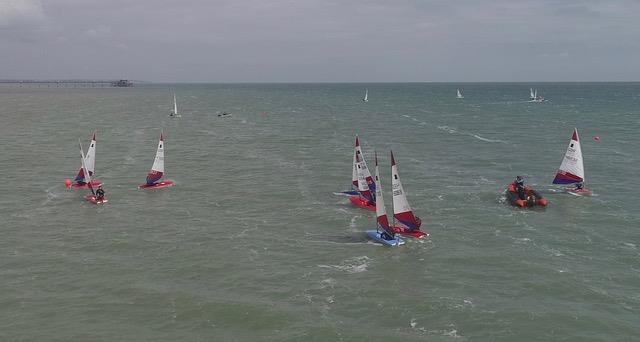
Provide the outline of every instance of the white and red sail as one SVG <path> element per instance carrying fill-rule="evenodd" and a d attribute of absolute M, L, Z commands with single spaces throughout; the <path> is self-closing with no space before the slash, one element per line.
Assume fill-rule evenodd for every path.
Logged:
<path fill-rule="evenodd" d="M 564 157 L 553 181 L 554 184 L 571 184 L 584 182 L 584 168 L 580 143 L 577 129 L 575 127 L 573 133 Z"/>
<path fill-rule="evenodd" d="M 357 189 L 360 196 L 370 202 L 374 200 L 370 189 L 368 186 L 363 170 L 363 163 L 361 157 L 360 159 L 360 154 L 356 154 L 356 171 L 358 179 L 357 182 Z"/>
<path fill-rule="evenodd" d="M 398 174 L 398 170 L 392 151 L 391 156 L 392 165 L 391 169 L 392 173 L 392 183 L 393 209 L 394 217 L 397 221 L 396 224 L 398 223 L 410 230 L 418 229 L 421 224 L 420 218 L 414 215 L 408 201 Z"/>
<path fill-rule="evenodd" d="M 82 164 L 74 180 L 78 184 L 83 184 L 88 182 L 88 178 L 94 174 L 95 168 L 96 144 L 96 133 L 94 132 L 89 146 L 86 155 L 83 155 L 83 163 L 85 167 L 82 166 Z M 87 177 L 85 174 L 85 168 L 88 175 Z"/>
<path fill-rule="evenodd" d="M 364 179 L 369 189 L 373 193 L 375 193 L 375 188 L 376 186 L 372 176 L 371 175 L 363 155 L 358 136 L 356 135 L 355 145 L 354 150 L 353 164 L 352 181 L 354 187 L 358 188 L 357 160 L 359 156 Z"/>
<path fill-rule="evenodd" d="M 151 185 L 159 181 L 163 177 L 164 173 L 164 140 L 163 133 L 161 133 L 160 138 L 157 149 L 156 155 L 151 170 L 148 174 L 146 180 L 147 185 Z"/>
<path fill-rule="evenodd" d="M 379 230 L 383 230 L 390 236 L 394 236 L 394 230 L 389 224 L 385 206 L 383 198 L 382 189 L 382 183 L 380 177 L 377 155 L 375 157 L 375 181 L 378 185 L 375 190 L 376 200 L 376 216 L 377 226 Z"/>

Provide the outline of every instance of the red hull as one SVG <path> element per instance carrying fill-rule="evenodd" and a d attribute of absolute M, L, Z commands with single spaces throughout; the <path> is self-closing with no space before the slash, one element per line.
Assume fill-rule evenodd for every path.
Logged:
<path fill-rule="evenodd" d="M 592 191 L 588 189 L 584 188 L 580 189 L 570 188 L 565 188 L 565 191 L 572 194 L 580 196 L 590 196 L 592 195 Z"/>
<path fill-rule="evenodd" d="M 531 201 L 521 199 L 514 183 L 511 183 L 507 190 L 507 196 L 511 204 L 515 206 L 523 208 L 528 207 L 541 206 L 543 207 L 548 205 L 548 200 L 542 197 L 539 193 L 528 186 L 525 186 L 525 195 L 528 197 L 532 197 L 536 199 Z"/>
<path fill-rule="evenodd" d="M 65 182 L 65 186 L 70 189 L 88 189 L 88 185 L 85 183 L 83 184 L 73 183 L 72 184 L 70 180 L 66 179 Z M 101 181 L 97 180 L 91 180 L 92 187 L 95 188 L 102 185 L 103 184 Z"/>
<path fill-rule="evenodd" d="M 393 229 L 395 233 L 406 237 L 419 238 L 428 237 L 429 233 L 424 232 L 418 229 L 412 230 L 408 230 L 406 227 L 394 226 Z"/>
<path fill-rule="evenodd" d="M 89 202 L 96 205 L 106 203 L 108 202 L 108 199 L 106 197 L 99 201 L 96 200 L 96 196 L 94 195 L 87 195 L 83 197 Z"/>
<path fill-rule="evenodd" d="M 374 204 L 370 204 L 367 200 L 362 198 L 358 196 L 351 196 L 350 195 L 349 200 L 353 205 L 375 212 L 376 208 L 375 203 Z"/>
<path fill-rule="evenodd" d="M 165 181 L 159 182 L 152 184 L 143 184 L 138 187 L 140 189 L 159 189 L 169 187 L 174 185 L 174 182 L 171 180 L 167 180 Z"/>

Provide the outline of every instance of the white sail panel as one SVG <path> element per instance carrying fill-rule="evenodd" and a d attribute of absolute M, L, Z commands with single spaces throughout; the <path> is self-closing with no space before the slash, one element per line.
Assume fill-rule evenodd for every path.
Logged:
<path fill-rule="evenodd" d="M 174 94 L 174 114 L 177 115 L 178 115 L 177 103 L 176 98 L 175 92 Z"/>
<path fill-rule="evenodd" d="M 577 129 L 575 128 L 559 169 L 553 182 L 555 184 L 570 184 L 584 181 L 584 167 L 580 143 Z"/>
<path fill-rule="evenodd" d="M 96 147 L 96 133 L 94 132 L 93 136 L 88 149 L 85 159 L 85 165 L 90 175 L 93 175 L 95 170 Z"/>
<path fill-rule="evenodd" d="M 392 152 L 391 151 L 392 169 L 392 184 L 393 206 L 394 218 L 398 220 L 403 225 L 411 229 L 418 229 L 421 223 L 419 218 L 415 217 L 409 204 L 398 173 L 398 169 Z"/>
<path fill-rule="evenodd" d="M 164 173 L 164 138 L 162 132 L 160 138 L 158 145 L 156 155 L 151 170 L 148 174 L 146 180 L 147 184 L 152 184 L 160 180 Z"/>

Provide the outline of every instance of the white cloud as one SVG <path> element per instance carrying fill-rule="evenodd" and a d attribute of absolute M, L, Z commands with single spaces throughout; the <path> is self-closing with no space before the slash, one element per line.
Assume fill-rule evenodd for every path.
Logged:
<path fill-rule="evenodd" d="M 15 24 L 34 22 L 44 19 L 44 11 L 41 2 L 37 0 L 0 0 L 0 26 L 9 26 Z"/>

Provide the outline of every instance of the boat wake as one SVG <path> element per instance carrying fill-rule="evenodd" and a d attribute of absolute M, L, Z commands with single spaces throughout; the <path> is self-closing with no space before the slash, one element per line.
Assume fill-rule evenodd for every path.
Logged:
<path fill-rule="evenodd" d="M 321 268 L 326 268 L 333 269 L 341 271 L 352 274 L 357 273 L 366 272 L 369 265 L 370 258 L 366 256 L 358 256 L 356 257 L 348 258 L 343 261 L 338 265 L 316 265 Z"/>
<path fill-rule="evenodd" d="M 502 143 L 507 144 L 507 142 L 502 140 L 497 139 L 495 140 L 482 137 L 476 134 L 469 134 L 473 137 L 482 141 L 493 143 Z"/>

